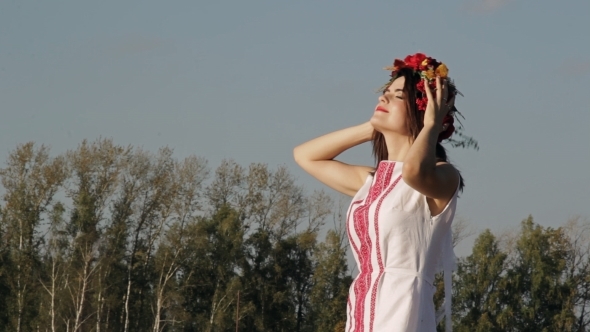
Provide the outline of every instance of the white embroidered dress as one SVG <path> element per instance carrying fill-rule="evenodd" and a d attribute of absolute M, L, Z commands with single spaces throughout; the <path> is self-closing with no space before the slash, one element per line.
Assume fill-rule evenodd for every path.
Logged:
<path fill-rule="evenodd" d="M 402 162 L 388 161 L 380 161 L 374 176 L 369 176 L 363 186 L 353 198 L 347 214 L 347 230 L 353 254 L 358 266 L 359 273 L 350 287 L 347 309 L 346 332 L 435 332 L 437 322 L 433 299 L 435 291 L 433 284 L 435 273 L 439 271 L 445 271 L 445 299 L 446 332 L 451 331 L 450 321 L 451 271 L 455 269 L 455 257 L 452 245 L 451 223 L 454 217 L 457 197 L 457 190 L 443 212 L 432 218 L 425 196 L 407 185 L 401 178 Z"/>

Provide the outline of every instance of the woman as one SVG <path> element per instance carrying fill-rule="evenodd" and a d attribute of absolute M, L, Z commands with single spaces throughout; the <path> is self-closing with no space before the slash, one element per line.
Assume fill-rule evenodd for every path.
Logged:
<path fill-rule="evenodd" d="M 444 64 L 422 54 L 418 53 L 394 62 L 390 80 L 384 87 L 370 121 L 356 126 L 330 133 L 302 144 L 294 149 L 295 160 L 303 169 L 328 186 L 342 193 L 353 197 L 347 216 L 347 231 L 359 273 L 351 285 L 348 299 L 346 331 L 436 331 L 437 322 L 433 300 L 435 289 L 433 282 L 436 271 L 445 270 L 445 294 L 446 332 L 451 330 L 450 309 L 451 272 L 454 268 L 451 229 L 458 193 L 464 184 L 460 174 L 447 160 L 445 151 L 440 142 L 451 137 L 455 129 L 453 125 L 455 113 L 454 98 L 458 92 L 447 76 L 448 70 Z M 371 140 L 377 163 L 376 167 L 350 165 L 334 160 L 342 151 Z"/>

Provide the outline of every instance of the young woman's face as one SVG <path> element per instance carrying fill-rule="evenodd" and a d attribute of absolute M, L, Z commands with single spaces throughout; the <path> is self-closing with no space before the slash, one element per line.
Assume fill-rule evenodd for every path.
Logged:
<path fill-rule="evenodd" d="M 384 90 L 383 94 L 378 99 L 378 103 L 375 109 L 375 111 L 370 121 L 374 128 L 381 133 L 389 132 L 393 132 L 404 135 L 409 135 L 406 124 L 407 116 L 406 93 L 403 91 L 405 80 L 403 76 L 394 80 L 390 86 Z"/>

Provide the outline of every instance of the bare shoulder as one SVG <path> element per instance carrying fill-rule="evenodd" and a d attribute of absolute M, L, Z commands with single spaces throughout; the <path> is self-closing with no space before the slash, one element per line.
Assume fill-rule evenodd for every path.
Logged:
<path fill-rule="evenodd" d="M 436 164 L 436 183 L 434 188 L 429 192 L 430 196 L 426 195 L 430 211 L 432 216 L 435 216 L 443 212 L 443 211 L 450 202 L 459 186 L 460 180 L 460 176 L 458 170 L 451 164 L 445 162 L 441 162 Z"/>
<path fill-rule="evenodd" d="M 438 162 L 432 171 L 424 172 L 404 172 L 403 174 L 405 182 L 414 189 L 429 198 L 437 200 L 447 200 L 451 198 L 455 191 L 459 183 L 460 177 L 458 172 L 453 165 L 445 162 Z"/>
<path fill-rule="evenodd" d="M 458 183 L 459 177 L 459 173 L 455 166 L 447 162 L 437 162 L 436 167 L 437 171 L 440 172 L 446 176 L 448 176 L 457 180 L 457 185 Z"/>
<path fill-rule="evenodd" d="M 436 172 L 438 176 L 438 181 L 440 186 L 444 187 L 443 194 L 443 200 L 445 196 L 449 199 L 453 196 L 460 183 L 460 176 L 459 172 L 454 165 L 446 162 L 438 162 L 436 165 Z"/>

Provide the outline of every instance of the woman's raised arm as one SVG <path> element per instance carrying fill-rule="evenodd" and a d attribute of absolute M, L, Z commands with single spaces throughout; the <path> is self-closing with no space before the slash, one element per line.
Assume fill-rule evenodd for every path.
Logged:
<path fill-rule="evenodd" d="M 334 160 L 334 158 L 346 150 L 355 146 L 371 140 L 374 129 L 370 123 L 367 122 L 362 124 L 333 132 L 311 140 L 295 147 L 294 152 L 295 161 L 307 172 L 314 177 L 331 188 L 339 192 L 352 197 L 362 186 L 373 168 L 366 166 L 350 165 Z"/>

